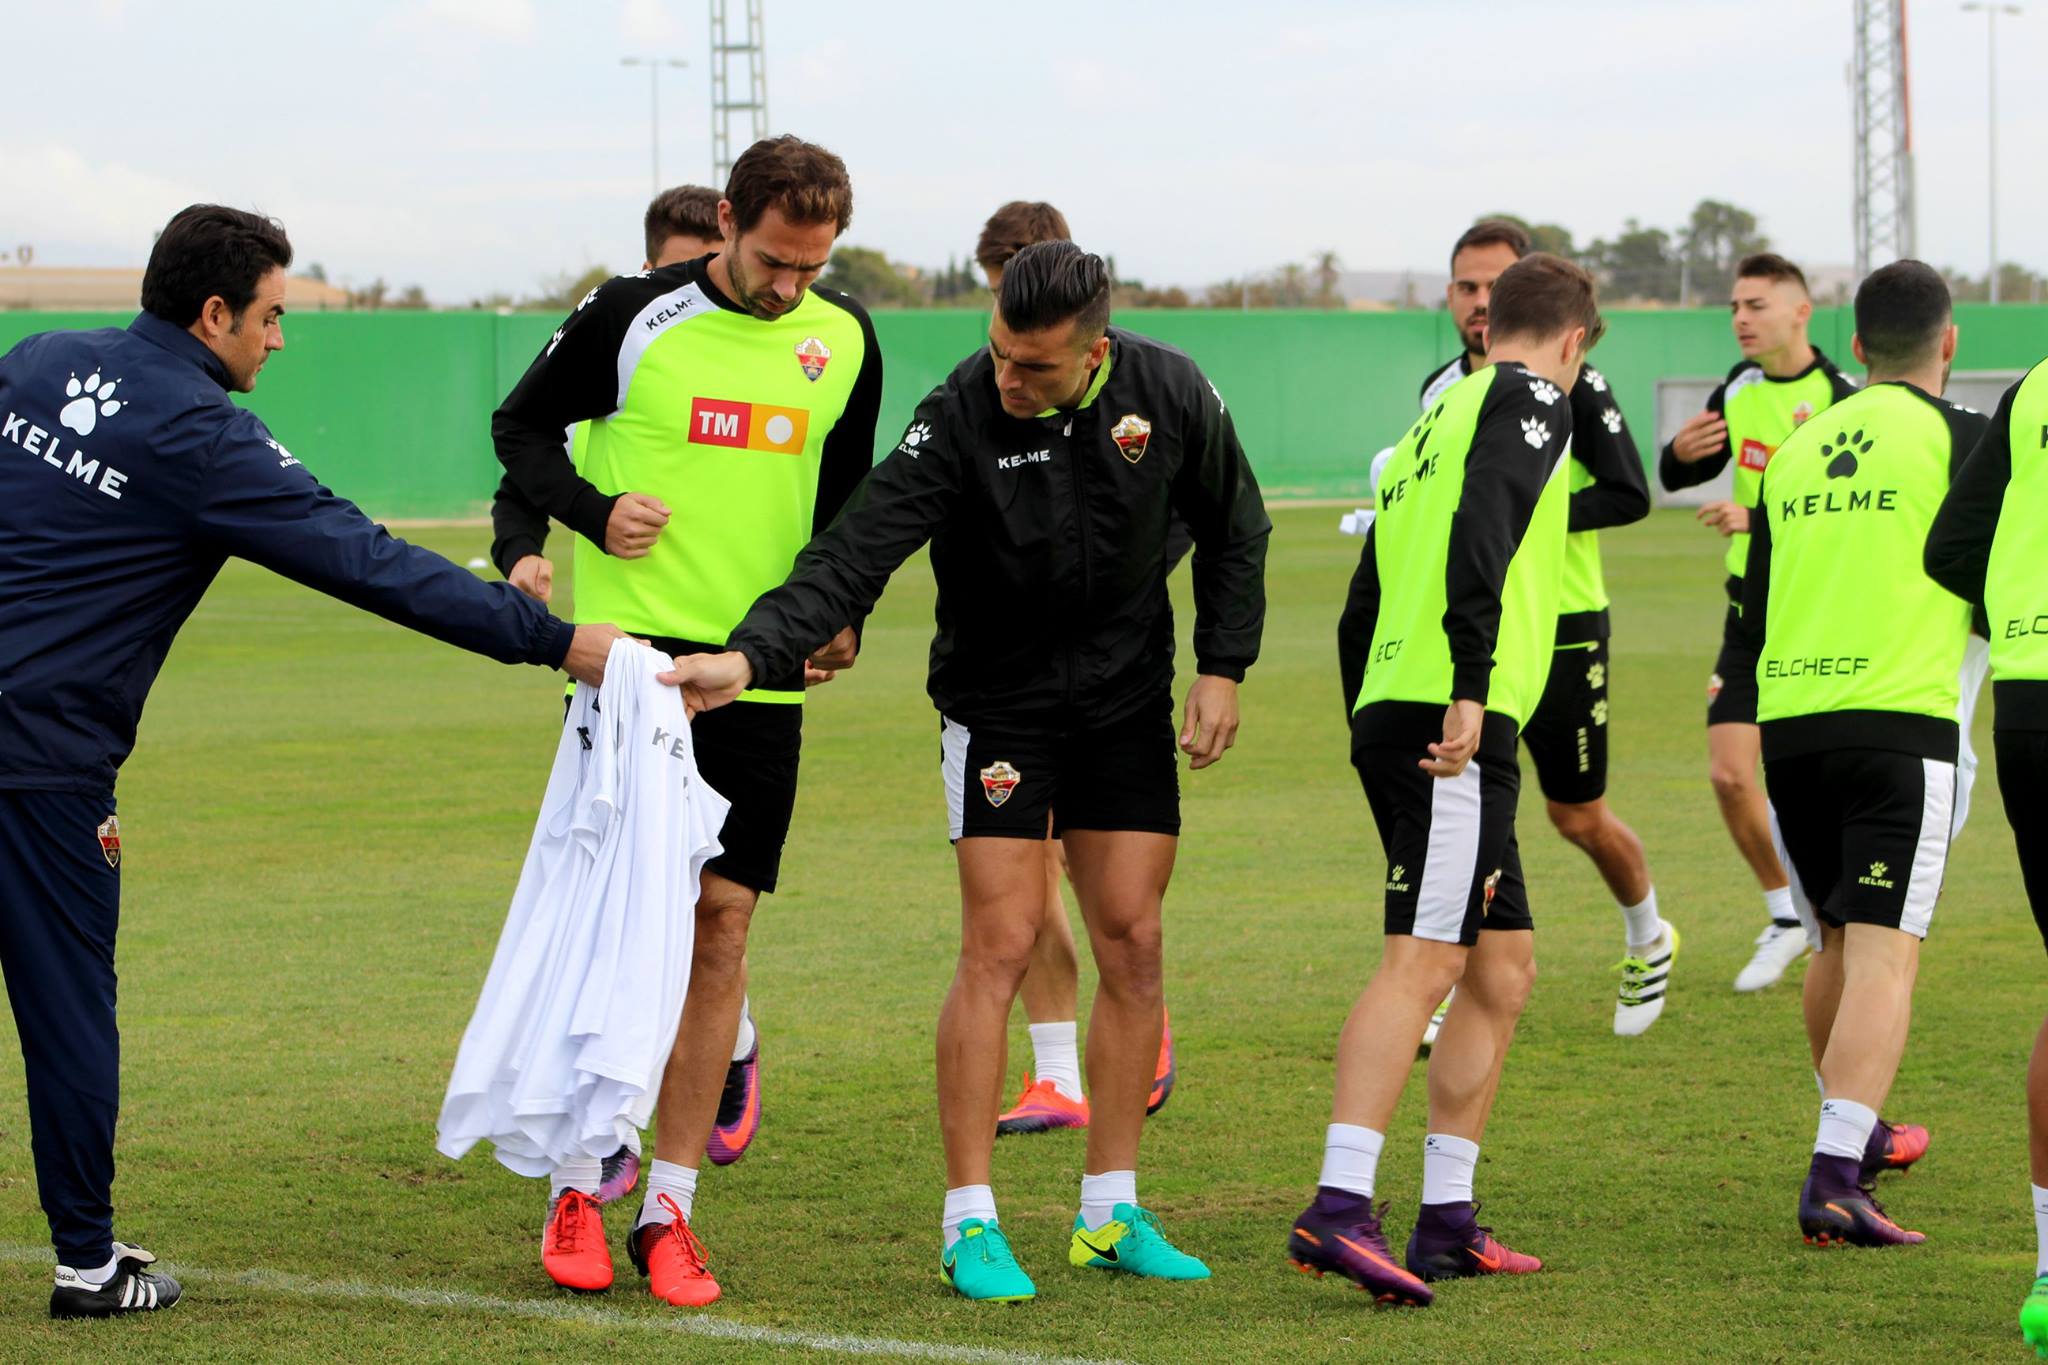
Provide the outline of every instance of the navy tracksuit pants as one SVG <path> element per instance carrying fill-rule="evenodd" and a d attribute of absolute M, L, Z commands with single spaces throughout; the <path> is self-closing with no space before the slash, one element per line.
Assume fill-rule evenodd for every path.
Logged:
<path fill-rule="evenodd" d="M 36 1180 L 59 1264 L 94 1269 L 111 1260 L 113 1151 L 118 1105 L 119 1039 L 116 1021 L 115 941 L 119 907 L 118 833 L 111 848 L 102 840 L 102 824 L 115 814 L 113 797 L 0 789 L 0 963 L 22 1047 Z"/>

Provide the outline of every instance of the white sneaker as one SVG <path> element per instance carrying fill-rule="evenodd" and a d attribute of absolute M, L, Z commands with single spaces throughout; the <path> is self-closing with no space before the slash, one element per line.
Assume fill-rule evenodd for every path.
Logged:
<path fill-rule="evenodd" d="M 1809 946 L 1805 930 L 1799 924 L 1783 925 L 1772 920 L 1757 937 L 1754 955 L 1734 980 L 1734 989 L 1739 992 L 1753 992 L 1766 988 L 1779 980 L 1788 968 L 1806 952 Z"/>
<path fill-rule="evenodd" d="M 1418 1057 L 1427 1057 L 1432 1049 L 1448 1011 L 1455 996 L 1455 986 L 1433 1012 L 1418 1048 Z"/>
<path fill-rule="evenodd" d="M 1645 1033 L 1661 1015 L 1665 1005 L 1670 973 L 1679 947 L 1679 932 L 1667 922 L 1661 921 L 1663 932 L 1655 943 L 1639 951 L 1631 950 L 1618 965 L 1622 974 L 1614 1020 L 1614 1031 L 1617 1036 L 1632 1037 Z"/>

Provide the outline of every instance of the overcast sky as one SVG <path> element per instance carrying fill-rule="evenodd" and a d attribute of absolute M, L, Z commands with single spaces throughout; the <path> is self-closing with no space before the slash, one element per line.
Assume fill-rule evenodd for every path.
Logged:
<path fill-rule="evenodd" d="M 1497 208 L 1567 224 L 1584 240 L 1614 233 L 1626 217 L 1675 226 L 1703 196 L 1752 208 L 1777 246 L 1812 264 L 1851 260 L 1850 0 L 1472 0 L 1228 3 L 1037 0 L 1032 5 L 766 0 L 770 127 L 822 141 L 847 159 L 857 191 L 851 241 L 927 266 L 967 252 L 986 212 L 1008 197 L 1048 198 L 1066 210 L 1078 238 L 1147 283 L 1196 285 L 1334 248 L 1350 268 L 1433 267 L 1470 217 Z M 0 0 L 0 250 L 28 241 L 42 264 L 140 265 L 154 229 L 183 203 L 204 199 L 263 209 L 285 221 L 303 262 L 321 261 L 336 282 L 422 283 L 437 302 L 533 289 L 546 277 L 596 264 L 638 268 L 640 217 L 650 190 L 648 77 L 618 64 L 626 52 L 683 57 L 689 68 L 661 72 L 662 173 L 668 183 L 709 178 L 707 7 L 703 0 L 448 0 L 216 4 L 206 0 Z M 1910 33 L 1922 257 L 1981 273 L 1986 257 L 1985 16 L 1914 0 Z M 2048 268 L 2048 0 L 2000 24 L 2001 256 Z"/>

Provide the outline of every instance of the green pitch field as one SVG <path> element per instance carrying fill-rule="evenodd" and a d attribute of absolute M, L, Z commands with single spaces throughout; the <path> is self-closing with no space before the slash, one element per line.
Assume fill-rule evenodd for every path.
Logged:
<path fill-rule="evenodd" d="M 932 585 L 921 560 L 901 574 L 870 626 L 861 665 L 814 697 L 784 889 L 758 912 L 752 951 L 764 1060 L 764 1129 L 741 1164 L 705 1173 L 697 1213 L 727 1298 L 696 1316 L 656 1306 L 627 1267 L 609 1297 L 571 1300 L 537 1264 L 545 1191 L 477 1153 L 455 1164 L 433 1151 L 433 1120 L 523 857 L 559 717 L 559 681 L 460 655 L 240 564 L 227 570 L 171 656 L 122 784 L 124 1090 L 117 1234 L 155 1249 L 186 1277 L 187 1302 L 160 1319 L 56 1326 L 43 1318 L 49 1273 L 11 1020 L 0 1034 L 0 1360 L 769 1360 L 846 1352 L 948 1361 L 1105 1360 L 2020 1359 L 2014 1315 L 2032 1275 L 2022 1076 L 2048 977 L 1988 768 L 1924 958 L 1914 1036 L 1887 1113 L 1931 1126 L 1932 1154 L 1883 1193 L 1926 1246 L 1886 1252 L 1808 1249 L 1792 1222 L 1817 1110 L 1793 981 L 1744 999 L 1729 989 L 1760 922 L 1760 900 L 1722 832 L 1704 776 L 1703 688 L 1720 622 L 1718 543 L 1676 512 L 1606 538 L 1616 620 L 1613 801 L 1647 842 L 1665 914 L 1684 931 L 1670 1009 L 1644 1039 L 1610 1035 L 1620 921 L 1588 863 L 1551 834 L 1532 795 L 1521 826 L 1544 970 L 1511 1060 L 1478 1174 L 1485 1219 L 1549 1267 L 1526 1281 L 1451 1284 L 1429 1312 L 1376 1312 L 1361 1295 L 1288 1269 L 1282 1243 L 1317 1176 L 1337 1026 L 1379 954 L 1379 852 L 1346 755 L 1331 637 L 1359 542 L 1338 537 L 1332 509 L 1277 514 L 1265 656 L 1245 687 L 1242 741 L 1219 768 L 1184 777 L 1186 831 L 1168 908 L 1168 996 L 1180 1049 L 1180 1088 L 1147 1130 L 1141 1191 L 1181 1244 L 1208 1259 L 1216 1278 L 1193 1287 L 1135 1283 L 1064 1264 L 1083 1147 L 1074 1133 L 1003 1140 L 995 1180 L 1005 1224 L 1042 1297 L 1028 1307 L 978 1307 L 952 1297 L 935 1277 L 942 1174 L 931 1082 L 931 1026 L 951 972 L 958 905 L 937 780 L 937 723 L 922 691 Z M 1423 1099 L 1418 1068 L 1381 1169 L 1398 1245 L 1418 1196 Z M 419 538 L 459 560 L 485 552 L 485 530 L 436 530 Z M 1010 1075 L 1029 1059 L 1018 1016 Z"/>

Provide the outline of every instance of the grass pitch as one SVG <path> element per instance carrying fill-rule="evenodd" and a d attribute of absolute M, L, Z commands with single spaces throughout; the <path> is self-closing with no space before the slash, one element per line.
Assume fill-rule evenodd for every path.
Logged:
<path fill-rule="evenodd" d="M 1376 1312 L 1360 1294 L 1288 1270 L 1282 1242 L 1318 1171 L 1337 1027 L 1379 953 L 1379 849 L 1348 761 L 1331 639 L 1359 542 L 1335 535 L 1333 510 L 1277 514 L 1265 655 L 1245 686 L 1242 740 L 1224 764 L 1184 778 L 1185 832 L 1168 908 L 1168 996 L 1180 1049 L 1180 1089 L 1147 1129 L 1141 1194 L 1216 1277 L 1194 1287 L 1136 1283 L 1064 1264 L 1083 1146 L 1075 1133 L 1002 1140 L 995 1179 L 1003 1220 L 1042 1293 L 1035 1305 L 998 1309 L 954 1299 L 935 1278 L 942 1171 L 931 1081 L 931 1032 L 956 947 L 957 896 L 937 780 L 937 722 L 922 692 L 932 584 L 921 559 L 901 573 L 869 627 L 861 665 L 814 696 L 784 890 L 758 912 L 752 950 L 764 1060 L 764 1130 L 741 1164 L 704 1175 L 698 1221 L 727 1294 L 689 1333 L 630 1274 L 598 1305 L 555 1291 L 537 1264 L 545 1191 L 478 1154 L 452 1164 L 431 1149 L 441 1091 L 503 919 L 553 749 L 560 681 L 457 654 L 238 563 L 226 571 L 172 654 L 122 782 L 124 1084 L 117 1231 L 189 1271 L 187 1302 L 159 1319 L 55 1325 L 43 1318 L 48 1272 L 11 1019 L 0 1036 L 0 1360 L 586 1360 L 666 1354 L 735 1361 L 917 1348 L 927 1359 L 1116 1358 L 1132 1360 L 2019 1359 L 2014 1313 L 2032 1275 L 2023 1102 L 2024 1059 L 2044 1007 L 2043 963 L 1988 763 L 1924 959 L 1913 1039 L 1887 1113 L 1931 1125 L 1931 1155 L 1883 1193 L 1926 1246 L 1887 1252 L 1807 1249 L 1792 1220 L 1816 1103 L 1792 980 L 1754 998 L 1728 988 L 1761 921 L 1759 897 L 1723 833 L 1704 777 L 1703 690 L 1721 618 L 1719 543 L 1674 511 L 1604 539 L 1615 610 L 1613 803 L 1646 840 L 1664 912 L 1685 934 L 1669 1009 L 1644 1039 L 1610 1035 L 1620 920 L 1587 861 L 1552 836 L 1532 795 L 1521 826 L 1544 970 L 1510 1062 L 1477 1178 L 1486 1222 L 1548 1264 L 1536 1278 L 1448 1285 L 1428 1312 Z M 1398 1246 L 1418 1195 L 1424 1092 L 1418 1067 L 1381 1168 Z M 485 551 L 485 530 L 435 530 L 418 538 L 459 560 Z M 1010 1075 L 1029 1060 L 1018 1015 Z"/>

